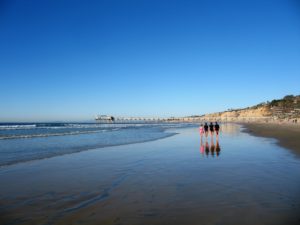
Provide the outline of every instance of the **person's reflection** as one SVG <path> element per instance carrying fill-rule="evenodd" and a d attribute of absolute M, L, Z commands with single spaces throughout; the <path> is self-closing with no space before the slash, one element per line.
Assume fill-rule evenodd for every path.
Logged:
<path fill-rule="evenodd" d="M 205 146 L 205 151 L 207 157 L 209 154 L 209 145 L 207 140 Z"/>
<path fill-rule="evenodd" d="M 200 144 L 200 152 L 203 157 L 204 155 L 204 154 L 208 157 L 210 154 L 213 157 L 215 157 L 216 154 L 217 158 L 220 154 L 221 149 L 218 138 L 217 140 L 216 138 L 216 142 L 215 144 L 214 139 L 211 139 L 210 145 L 206 139 L 205 146 L 204 143 L 201 139 Z"/>
<path fill-rule="evenodd" d="M 214 158 L 215 154 L 215 146 L 213 138 L 211 138 L 210 149 L 211 154 Z"/>
<path fill-rule="evenodd" d="M 201 137 L 200 148 L 200 152 L 202 155 L 203 157 L 204 153 L 204 146 L 202 138 Z"/>
<path fill-rule="evenodd" d="M 216 151 L 216 155 L 219 156 L 220 154 L 221 149 L 219 144 L 219 140 L 217 138 L 216 143 L 216 148 L 215 146 Z"/>

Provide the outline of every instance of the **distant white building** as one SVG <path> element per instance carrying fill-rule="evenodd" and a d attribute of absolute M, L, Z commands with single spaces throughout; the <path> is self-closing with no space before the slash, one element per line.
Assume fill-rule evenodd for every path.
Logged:
<path fill-rule="evenodd" d="M 95 118 L 96 121 L 103 122 L 112 122 L 116 119 L 112 116 L 104 115 L 97 115 Z"/>

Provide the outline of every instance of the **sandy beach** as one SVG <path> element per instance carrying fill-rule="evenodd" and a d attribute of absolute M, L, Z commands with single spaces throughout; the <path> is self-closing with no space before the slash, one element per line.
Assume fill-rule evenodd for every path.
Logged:
<path fill-rule="evenodd" d="M 7 166 L 0 168 L 0 218 L 3 224 L 101 224 L 106 225 L 171 224 L 175 225 L 190 224 L 224 225 L 257 224 L 271 225 L 299 224 L 300 197 L 299 170 L 300 161 L 289 151 L 275 144 L 273 140 L 268 138 L 259 138 L 240 131 L 240 126 L 235 124 L 224 124 L 219 139 L 220 150 L 218 155 L 216 149 L 216 140 L 204 139 L 201 143 L 197 127 L 190 128 L 172 129 L 177 135 L 149 142 L 102 148 Z"/>
<path fill-rule="evenodd" d="M 300 156 L 300 126 L 297 124 L 286 124 L 266 123 L 244 123 L 243 125 L 246 129 L 245 131 L 251 134 L 252 135 L 277 139 L 279 145 L 289 149 L 299 156 Z"/>

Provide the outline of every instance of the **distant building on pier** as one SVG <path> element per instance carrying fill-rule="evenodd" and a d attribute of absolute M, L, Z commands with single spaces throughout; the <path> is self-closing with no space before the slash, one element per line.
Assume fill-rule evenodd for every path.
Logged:
<path fill-rule="evenodd" d="M 112 116 L 104 115 L 97 115 L 95 118 L 96 121 L 99 122 L 114 122 L 115 120 L 116 119 Z"/>

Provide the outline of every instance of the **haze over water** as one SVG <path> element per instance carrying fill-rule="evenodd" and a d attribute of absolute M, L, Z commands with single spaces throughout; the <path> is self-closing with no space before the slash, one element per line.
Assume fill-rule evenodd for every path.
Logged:
<path fill-rule="evenodd" d="M 277 146 L 273 139 L 255 137 L 241 131 L 241 126 L 232 124 L 221 124 L 222 130 L 219 140 L 220 150 L 219 154 L 202 154 L 198 129 L 194 127 L 171 128 L 166 131 L 179 134 L 169 137 L 149 142 L 101 148 L 77 153 L 3 167 L 0 170 L 0 178 L 1 182 L 0 191 L 0 214 L 5 221 L 20 224 L 30 224 L 34 221 L 44 224 L 64 224 L 79 221 L 83 224 L 266 224 L 299 224 L 300 196 L 300 159 L 288 150 Z M 208 142 L 210 148 L 211 141 L 209 137 Z M 78 137 L 73 135 L 74 140 Z"/>

